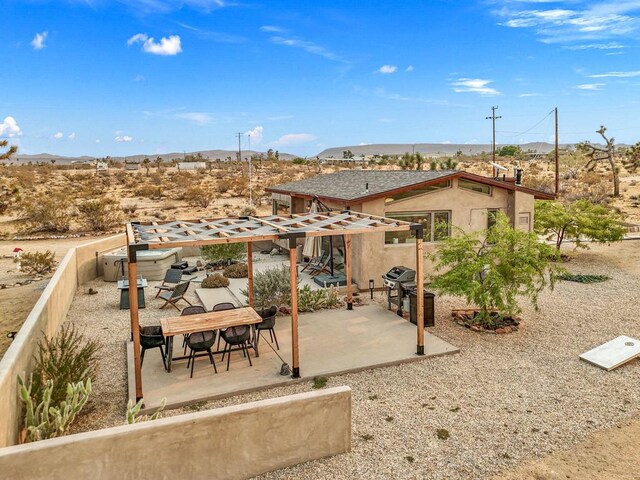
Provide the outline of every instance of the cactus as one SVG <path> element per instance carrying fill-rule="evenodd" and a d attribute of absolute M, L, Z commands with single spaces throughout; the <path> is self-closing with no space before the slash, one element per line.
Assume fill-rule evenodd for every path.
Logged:
<path fill-rule="evenodd" d="M 139 413 L 143 405 L 143 399 L 139 400 L 135 405 L 132 400 L 128 400 L 127 409 L 126 420 L 127 424 L 132 424 L 139 423 L 145 421 L 149 421 L 156 420 L 166 405 L 166 398 L 163 398 L 159 407 L 152 415 L 148 416 L 149 415 L 138 416 Z"/>
<path fill-rule="evenodd" d="M 26 441 L 30 442 L 67 435 L 70 426 L 85 405 L 91 392 L 91 380 L 87 379 L 85 383 L 81 382 L 67 384 L 67 397 L 59 405 L 51 406 L 51 396 L 53 389 L 53 382 L 47 381 L 43 394 L 43 400 L 36 406 L 31 395 L 32 377 L 31 377 L 28 388 L 22 376 L 18 376 L 19 390 L 19 395 L 26 408 L 25 417 Z"/>

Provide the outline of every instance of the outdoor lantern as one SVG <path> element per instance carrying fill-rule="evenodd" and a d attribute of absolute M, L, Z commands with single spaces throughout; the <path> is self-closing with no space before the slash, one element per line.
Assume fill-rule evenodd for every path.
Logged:
<path fill-rule="evenodd" d="M 374 281 L 373 279 L 369 279 L 369 286 L 371 299 L 375 298 L 374 297 Z"/>

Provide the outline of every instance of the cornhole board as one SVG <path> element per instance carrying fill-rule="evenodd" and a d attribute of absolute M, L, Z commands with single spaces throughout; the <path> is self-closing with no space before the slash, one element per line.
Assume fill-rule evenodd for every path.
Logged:
<path fill-rule="evenodd" d="M 608 371 L 612 370 L 637 357 L 640 357 L 640 340 L 623 335 L 618 337 L 595 348 L 580 355 L 581 359 Z"/>

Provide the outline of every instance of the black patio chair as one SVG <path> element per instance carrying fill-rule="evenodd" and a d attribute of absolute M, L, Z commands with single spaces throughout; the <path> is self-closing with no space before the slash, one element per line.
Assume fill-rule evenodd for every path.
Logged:
<path fill-rule="evenodd" d="M 168 269 L 165 274 L 162 284 L 155 287 L 158 290 L 155 297 L 156 298 L 164 291 L 170 291 L 174 290 L 177 285 L 181 282 L 182 276 L 182 270 L 176 269 Z"/>
<path fill-rule="evenodd" d="M 263 319 L 261 323 L 256 324 L 256 348 L 258 345 L 261 331 L 268 331 L 270 335 L 270 339 L 272 343 L 275 341 L 277 349 L 279 350 L 279 346 L 276 334 L 274 328 L 275 327 L 277 311 L 279 311 L 275 305 L 267 309 L 256 311 Z"/>
<path fill-rule="evenodd" d="M 165 353 L 163 347 L 165 344 L 165 339 L 162 333 L 162 330 L 160 326 L 145 326 L 140 328 L 141 363 L 141 368 L 143 363 L 146 349 L 147 350 L 155 348 L 159 348 L 161 353 L 162 358 L 165 369 L 167 368 Z"/>
<path fill-rule="evenodd" d="M 201 352 L 207 352 L 211 363 L 214 367 L 214 371 L 217 375 L 217 369 L 211 348 L 215 342 L 216 336 L 216 331 L 207 331 L 203 332 L 197 332 L 190 334 L 187 340 L 187 345 L 191 350 L 187 365 L 187 369 L 191 365 L 190 378 L 193 378 L 193 373 L 196 357 L 196 353 Z"/>
<path fill-rule="evenodd" d="M 229 370 L 230 360 L 232 349 L 232 347 L 237 346 L 241 349 L 244 354 L 248 359 L 250 366 L 252 366 L 250 355 L 248 350 L 250 334 L 250 328 L 247 326 L 238 326 L 236 327 L 230 327 L 221 332 L 221 334 L 226 343 L 223 352 L 222 361 L 224 361 L 225 354 L 228 354 L 227 359 L 227 371 Z"/>
<path fill-rule="evenodd" d="M 329 264 L 331 260 L 332 256 L 328 255 L 319 265 L 311 265 L 309 274 L 313 277 L 325 272 L 330 274 Z"/>
<path fill-rule="evenodd" d="M 236 307 L 233 303 L 227 302 L 223 302 L 221 303 L 215 304 L 211 311 L 221 311 L 235 309 Z M 219 335 L 216 350 L 219 351 L 220 341 L 223 335 Z"/>
<path fill-rule="evenodd" d="M 168 305 L 172 306 L 178 310 L 181 310 L 176 304 L 181 300 L 185 301 L 189 306 L 193 305 L 184 297 L 190 285 L 190 281 L 178 284 L 173 290 L 164 292 L 159 295 L 159 299 L 160 298 L 166 302 L 159 308 L 162 309 Z"/>
<path fill-rule="evenodd" d="M 206 309 L 203 306 L 195 305 L 184 308 L 181 313 L 181 316 L 185 316 L 206 313 Z M 186 355 L 187 345 L 187 340 L 190 334 L 184 334 L 183 337 L 184 337 L 183 341 L 184 355 Z"/>
<path fill-rule="evenodd" d="M 316 257 L 311 258 L 307 264 L 302 268 L 301 272 L 303 272 L 308 268 L 316 267 L 322 264 L 323 262 L 326 258 L 327 254 L 323 251 L 321 251 L 320 255 Z"/>

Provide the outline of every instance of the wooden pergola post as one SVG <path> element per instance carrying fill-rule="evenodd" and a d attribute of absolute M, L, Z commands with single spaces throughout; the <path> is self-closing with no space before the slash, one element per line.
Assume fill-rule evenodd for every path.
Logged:
<path fill-rule="evenodd" d="M 345 273 L 346 277 L 347 297 L 347 309 L 352 311 L 353 307 L 353 303 L 351 279 L 352 275 L 352 266 L 351 243 L 351 235 L 347 234 L 345 237 Z"/>
<path fill-rule="evenodd" d="M 247 242 L 247 257 L 248 279 L 248 298 L 249 306 L 253 308 L 255 303 L 254 296 L 254 290 L 253 267 L 253 255 L 252 242 Z"/>
<path fill-rule="evenodd" d="M 139 320 L 137 273 L 137 249 L 133 246 L 129 246 L 128 251 L 128 270 L 129 292 L 129 302 L 131 326 L 131 331 L 133 342 L 134 368 L 136 403 L 143 398 L 140 355 L 140 343 Z"/>
<path fill-rule="evenodd" d="M 423 257 L 423 234 L 424 229 L 422 225 L 419 225 L 420 228 L 416 228 L 416 291 L 417 297 L 416 301 L 417 337 L 417 355 L 424 355 L 424 298 L 423 294 L 424 288 Z"/>
<path fill-rule="evenodd" d="M 291 322 L 292 344 L 292 378 L 300 378 L 299 359 L 298 323 L 298 311 L 297 272 L 297 253 L 296 236 L 291 236 L 289 240 L 290 277 L 291 289 Z"/>

